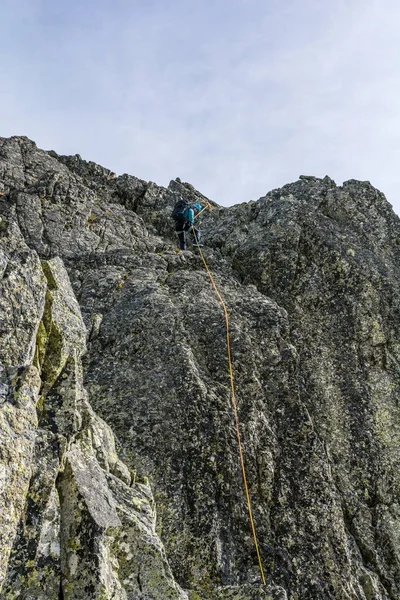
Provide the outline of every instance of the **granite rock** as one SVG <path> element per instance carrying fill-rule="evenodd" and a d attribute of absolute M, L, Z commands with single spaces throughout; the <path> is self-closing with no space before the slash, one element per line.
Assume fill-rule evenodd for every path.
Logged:
<path fill-rule="evenodd" d="M 332 179 L 306 176 L 255 201 L 224 209 L 213 202 L 201 216 L 204 254 L 228 307 L 234 372 L 247 477 L 267 585 L 262 584 L 245 501 L 230 395 L 223 312 L 197 252 L 178 252 L 170 214 L 178 197 L 206 204 L 207 198 L 178 178 L 165 188 L 129 175 L 118 176 L 93 162 L 43 151 L 25 137 L 0 138 L 0 270 L 1 278 L 0 373 L 0 588 L 4 598 L 250 600 L 396 600 L 400 594 L 400 478 L 398 470 L 400 441 L 400 222 L 383 195 L 367 182 L 349 181 L 338 187 Z"/>

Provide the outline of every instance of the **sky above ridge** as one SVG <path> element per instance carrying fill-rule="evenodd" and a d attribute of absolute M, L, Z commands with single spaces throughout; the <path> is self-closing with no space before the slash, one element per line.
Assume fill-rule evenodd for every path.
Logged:
<path fill-rule="evenodd" d="M 339 184 L 348 179 L 368 180 L 382 191 L 400 215 L 400 2 L 393 0 L 73 0 L 64 3 L 51 0 L 0 0 L 1 43 L 0 48 L 0 136 L 27 135 L 43 149 L 53 149 L 62 154 L 79 154 L 121 174 L 125 172 L 166 186 L 175 176 L 189 182 L 207 196 L 224 205 L 252 200 L 303 175 L 330 176 Z"/>

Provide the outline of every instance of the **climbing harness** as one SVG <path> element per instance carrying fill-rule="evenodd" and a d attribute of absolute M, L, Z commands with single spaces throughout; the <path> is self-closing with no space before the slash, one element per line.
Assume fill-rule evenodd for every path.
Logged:
<path fill-rule="evenodd" d="M 196 231 L 193 227 L 194 236 L 197 243 L 197 247 L 212 285 L 222 306 L 225 318 L 227 349 L 227 354 L 231 392 L 231 396 L 235 420 L 237 440 L 238 442 L 241 466 L 244 486 L 248 509 L 252 533 L 257 554 L 260 571 L 264 586 L 266 583 L 256 533 L 246 475 L 241 438 L 239 426 L 239 421 L 237 407 L 231 355 L 231 346 L 229 328 L 229 319 L 226 305 L 219 291 L 205 258 L 197 239 Z M 211 205 L 207 205 L 201 212 L 206 208 Z M 199 212 L 197 216 L 202 213 Z"/>

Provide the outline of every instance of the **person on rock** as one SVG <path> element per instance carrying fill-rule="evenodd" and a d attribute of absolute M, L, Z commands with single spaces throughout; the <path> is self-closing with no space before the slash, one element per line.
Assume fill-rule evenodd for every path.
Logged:
<path fill-rule="evenodd" d="M 187 246 L 186 239 L 186 232 L 192 232 L 194 239 L 193 246 L 201 246 L 200 241 L 201 234 L 199 230 L 194 227 L 194 221 L 195 217 L 201 210 L 202 206 L 198 203 L 191 204 L 182 199 L 176 203 L 171 216 L 176 221 L 175 230 L 179 238 L 180 250 L 186 250 Z"/>

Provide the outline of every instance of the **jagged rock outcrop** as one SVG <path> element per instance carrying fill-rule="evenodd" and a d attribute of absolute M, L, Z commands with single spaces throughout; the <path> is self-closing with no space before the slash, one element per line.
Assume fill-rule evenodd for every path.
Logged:
<path fill-rule="evenodd" d="M 330 178 L 305 177 L 256 201 L 226 209 L 216 205 L 202 216 L 204 251 L 230 312 L 232 351 L 246 464 L 255 520 L 268 586 L 262 586 L 243 493 L 227 371 L 224 318 L 199 256 L 191 251 L 178 253 L 169 215 L 178 196 L 202 202 L 205 197 L 177 178 L 166 189 L 127 175 L 119 177 L 96 164 L 39 150 L 27 138 L 0 139 L 0 262 L 2 277 L 0 348 L 1 373 L 0 440 L 0 593 L 4 598 L 249 600 L 268 599 L 396 600 L 400 594 L 400 393 L 400 223 L 383 196 L 368 183 L 351 181 L 338 188 Z"/>
<path fill-rule="evenodd" d="M 2 317 L 1 344 L 1 367 L 0 446 L 1 458 L 0 575 L 1 597 L 7 599 L 131 598 L 184 600 L 187 596 L 173 579 L 162 544 L 155 530 L 156 517 L 152 492 L 146 480 L 136 478 L 118 458 L 112 431 L 92 410 L 84 387 L 81 357 L 85 351 L 87 331 L 62 260 L 58 257 L 41 262 L 36 253 L 25 244 L 11 213 L 5 209 L 0 243 L 3 266 L 1 306 Z"/>

